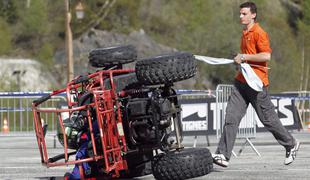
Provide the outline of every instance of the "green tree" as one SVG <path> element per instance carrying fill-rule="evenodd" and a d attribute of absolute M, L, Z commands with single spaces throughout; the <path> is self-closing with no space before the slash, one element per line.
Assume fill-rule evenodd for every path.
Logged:
<path fill-rule="evenodd" d="M 48 25 L 47 17 L 48 19 L 47 9 L 47 3 L 46 1 L 38 0 L 31 0 L 31 3 L 29 7 L 23 6 L 20 7 L 18 14 L 20 19 L 21 29 L 22 33 L 26 35 L 32 36 L 32 37 L 44 35 L 47 31 L 49 26 Z"/>
<path fill-rule="evenodd" d="M 298 23 L 299 33 L 300 46 L 302 57 L 301 56 L 302 62 L 302 66 L 300 70 L 301 72 L 300 81 L 300 85 L 299 90 L 309 90 L 310 88 L 310 59 L 310 43 L 308 40 L 310 37 L 310 1 L 308 1 L 304 0 L 303 2 L 302 0 L 303 12 L 303 16 Z"/>
<path fill-rule="evenodd" d="M 73 38 L 78 38 L 88 32 L 92 28 L 123 33 L 127 34 L 140 29 L 144 29 L 146 33 L 159 43 L 175 48 L 181 51 L 187 51 L 197 54 L 216 57 L 232 58 L 234 54 L 239 52 L 241 29 L 239 22 L 239 8 L 240 0 L 191 0 L 100 0 L 82 1 L 85 9 L 85 19 L 77 20 L 75 16 L 74 8 L 78 0 L 70 0 L 72 15 L 71 25 L 73 32 Z M 257 4 L 259 9 L 258 14 L 259 22 L 269 34 L 273 51 L 272 55 L 270 76 L 271 84 L 270 91 L 280 91 L 297 90 L 301 83 L 305 85 L 307 74 L 307 67 L 309 63 L 309 47 L 310 11 L 310 0 L 252 0 Z M 0 37 L 1 43 L 0 54 L 11 55 L 38 59 L 51 67 L 54 52 L 65 47 L 65 13 L 63 1 L 47 0 L 31 0 L 30 6 L 26 5 L 26 1 L 14 0 L 0 0 Z M 195 88 L 213 88 L 220 83 L 232 83 L 235 72 L 235 67 L 226 65 L 220 66 L 215 66 L 199 63 L 199 74 L 196 78 Z M 293 4 L 302 7 L 303 17 L 293 18 L 288 5 Z"/>
<path fill-rule="evenodd" d="M 0 55 L 4 55 L 9 53 L 12 47 L 11 42 L 11 33 L 9 25 L 7 24 L 5 20 L 3 20 L 0 16 L 0 40 L 1 44 L 0 49 Z"/>
<path fill-rule="evenodd" d="M 15 24 L 18 18 L 16 10 L 16 6 L 15 1 L 3 0 L 1 1 L 0 2 L 0 17 L 4 18 L 7 23 L 11 24 Z"/>
<path fill-rule="evenodd" d="M 43 63 L 47 65 L 48 67 L 53 65 L 51 64 L 53 64 L 52 59 L 54 51 L 53 46 L 49 43 L 45 43 L 47 44 L 43 44 L 43 45 L 39 50 L 37 56 L 38 60 L 39 60 Z"/>

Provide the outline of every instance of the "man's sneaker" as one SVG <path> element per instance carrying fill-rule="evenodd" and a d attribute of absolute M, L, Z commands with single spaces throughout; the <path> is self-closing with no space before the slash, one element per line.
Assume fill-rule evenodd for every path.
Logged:
<path fill-rule="evenodd" d="M 223 167 L 227 167 L 229 164 L 228 160 L 226 158 L 223 154 L 212 154 L 213 162 L 214 163 L 218 165 Z"/>
<path fill-rule="evenodd" d="M 284 164 L 287 165 L 291 164 L 295 159 L 296 157 L 297 151 L 298 151 L 300 146 L 300 142 L 297 141 L 294 147 L 289 150 L 286 150 L 286 156 Z"/>

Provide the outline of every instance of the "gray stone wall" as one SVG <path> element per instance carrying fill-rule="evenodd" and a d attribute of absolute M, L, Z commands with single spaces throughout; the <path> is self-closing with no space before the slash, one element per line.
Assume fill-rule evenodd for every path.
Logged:
<path fill-rule="evenodd" d="M 45 69 L 40 63 L 34 60 L 28 59 L 12 59 L 0 58 L 0 83 L 2 87 L 0 87 L 1 91 L 10 91 L 13 89 L 19 91 L 43 91 L 52 90 L 52 87 L 58 84 L 50 72 Z"/>

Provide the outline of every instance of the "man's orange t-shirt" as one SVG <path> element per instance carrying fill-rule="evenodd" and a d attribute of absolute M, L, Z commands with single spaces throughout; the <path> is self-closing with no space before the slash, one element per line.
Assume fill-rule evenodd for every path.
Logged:
<path fill-rule="evenodd" d="M 241 50 L 242 54 L 256 54 L 264 52 L 272 53 L 272 50 L 270 47 L 269 38 L 267 33 L 260 27 L 258 23 L 255 23 L 252 28 L 248 31 L 243 30 L 241 40 Z M 262 81 L 264 86 L 268 86 L 269 83 L 268 76 L 267 62 L 256 62 L 249 60 L 248 59 L 245 63 L 262 66 L 261 67 L 253 66 L 251 66 L 254 71 Z M 243 76 L 241 72 L 239 71 L 236 76 L 237 80 L 243 83 L 247 83 Z"/>

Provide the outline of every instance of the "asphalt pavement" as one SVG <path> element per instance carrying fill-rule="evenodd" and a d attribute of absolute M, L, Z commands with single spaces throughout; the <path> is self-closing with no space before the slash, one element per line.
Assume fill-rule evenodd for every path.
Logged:
<path fill-rule="evenodd" d="M 283 164 L 285 155 L 285 151 L 283 147 L 278 144 L 271 134 L 267 132 L 261 133 L 257 133 L 255 139 L 250 139 L 260 156 L 247 144 L 240 155 L 238 153 L 240 149 L 245 141 L 244 139 L 237 139 L 234 151 L 237 155 L 232 157 L 228 168 L 224 168 L 214 165 L 214 171 L 207 175 L 193 179 L 228 180 L 284 180 L 288 180 L 292 179 L 297 180 L 303 180 L 310 179 L 310 131 L 292 131 L 293 136 L 301 142 L 301 146 L 296 159 L 292 164 L 287 166 Z M 40 157 L 35 136 L 19 134 L 15 135 L 6 135 L 0 134 L 0 179 L 61 179 L 66 172 L 70 172 L 73 166 L 63 167 L 57 167 L 47 168 L 41 165 L 40 161 Z M 209 148 L 211 152 L 214 152 L 218 141 L 214 135 L 207 138 L 204 136 L 192 137 L 185 137 L 183 143 L 187 147 L 205 147 Z M 54 137 L 47 135 L 47 145 L 51 151 L 51 155 L 62 153 L 62 149 L 58 141 L 54 149 Z M 155 178 L 151 175 L 140 177 L 134 179 L 151 180 Z"/>

